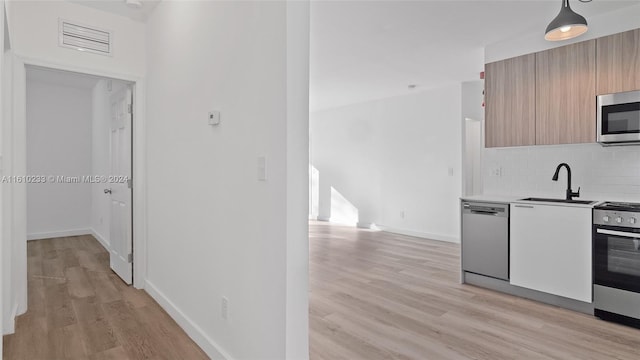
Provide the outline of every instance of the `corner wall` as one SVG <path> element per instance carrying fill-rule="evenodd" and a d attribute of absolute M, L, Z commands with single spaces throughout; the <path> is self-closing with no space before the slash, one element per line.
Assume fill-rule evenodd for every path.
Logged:
<path fill-rule="evenodd" d="M 3 334 L 14 333 L 15 327 L 14 317 L 20 312 L 19 308 L 23 299 L 26 300 L 26 286 L 20 286 L 19 281 L 13 276 L 15 269 L 26 269 L 26 251 L 24 262 L 17 258 L 21 254 L 19 246 L 15 246 L 13 241 L 13 226 L 14 221 L 13 206 L 13 195 L 14 185 L 4 181 L 1 185 L 2 206 L 0 224 L 0 234 L 2 238 L 2 315 L 3 321 L 2 326 Z M 16 175 L 12 170 L 13 159 L 11 155 L 11 149 L 13 141 L 14 94 L 14 82 L 13 51 L 7 41 L 11 39 L 7 11 L 8 3 L 2 0 L 4 13 L 4 30 L 2 54 L 2 76 L 0 76 L 2 91 L 2 118 L 0 138 L 0 150 L 2 157 L 1 172 L 3 176 Z"/>
<path fill-rule="evenodd" d="M 308 358 L 307 296 L 306 252 L 307 234 L 306 186 L 299 187 L 298 181 L 306 182 L 307 162 L 298 159 L 309 150 L 305 134 L 308 102 L 308 64 L 305 53 L 308 42 L 308 17 L 303 10 L 288 12 L 297 2 L 187 2 L 165 1 L 160 3 L 148 21 L 147 155 L 148 163 L 148 278 L 145 288 L 212 358 L 263 359 Z M 207 113 L 219 109 L 222 118 L 220 126 L 209 126 Z M 266 157 L 266 181 L 259 181 L 259 157 Z M 223 297 L 228 300 L 228 315 L 226 320 L 221 311 Z"/>
<path fill-rule="evenodd" d="M 458 199 L 461 195 L 462 143 L 461 85 L 453 85 L 410 95 L 391 98 L 316 112 L 311 114 L 312 163 L 319 172 L 320 190 L 319 218 L 333 218 L 331 192 L 338 192 L 358 210 L 360 225 L 376 224 L 384 230 L 446 241 L 459 241 L 458 219 L 459 215 Z"/>
<path fill-rule="evenodd" d="M 5 38 L 8 37 L 6 20 L 5 15 L 5 0 L 0 0 L 0 97 L 0 176 L 5 176 L 3 155 L 4 149 L 4 124 L 5 120 L 8 116 L 6 78 L 7 71 L 5 68 L 5 46 L 10 45 L 5 43 Z M 4 284 L 7 284 L 10 279 L 5 279 L 5 275 L 11 272 L 4 268 L 6 267 L 10 258 L 7 254 L 10 247 L 5 243 L 7 238 L 5 232 L 3 212 L 6 211 L 5 186 L 0 184 L 0 224 L 0 320 L 1 334 L 5 334 L 11 326 L 4 321 L 10 317 L 9 310 L 5 308 L 7 293 Z M 0 354 L 3 347 L 0 342 Z"/>

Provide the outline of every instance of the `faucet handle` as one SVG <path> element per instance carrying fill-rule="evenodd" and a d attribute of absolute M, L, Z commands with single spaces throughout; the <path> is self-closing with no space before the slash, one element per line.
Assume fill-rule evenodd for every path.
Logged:
<path fill-rule="evenodd" d="M 574 196 L 575 197 L 579 197 L 580 195 L 580 190 L 581 188 L 579 187 L 577 192 L 572 191 L 574 190 L 568 189 L 566 191 L 566 199 L 568 200 L 572 200 Z"/>
<path fill-rule="evenodd" d="M 577 192 L 572 193 L 572 196 L 576 197 L 580 197 L 580 193 L 581 187 L 579 187 L 577 191 Z"/>

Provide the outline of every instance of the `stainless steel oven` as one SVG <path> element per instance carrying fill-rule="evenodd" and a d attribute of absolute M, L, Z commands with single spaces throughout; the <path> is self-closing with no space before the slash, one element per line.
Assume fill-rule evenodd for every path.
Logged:
<path fill-rule="evenodd" d="M 597 96 L 597 141 L 603 145 L 627 145 L 640 143 L 640 91 L 627 92 Z"/>
<path fill-rule="evenodd" d="M 593 261 L 594 301 L 595 315 L 601 318 L 640 327 L 640 205 L 636 204 L 607 203 L 595 207 L 594 212 L 593 239 Z"/>

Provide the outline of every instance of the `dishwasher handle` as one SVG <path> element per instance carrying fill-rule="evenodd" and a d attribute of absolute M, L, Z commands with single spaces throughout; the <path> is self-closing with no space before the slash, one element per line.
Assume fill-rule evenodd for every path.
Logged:
<path fill-rule="evenodd" d="M 475 203 L 462 202 L 462 213 L 464 214 L 479 215 L 488 216 L 509 217 L 509 204 Z"/>
<path fill-rule="evenodd" d="M 498 215 L 499 213 L 498 211 L 484 210 L 471 210 L 468 212 L 472 214 L 485 215 Z"/>

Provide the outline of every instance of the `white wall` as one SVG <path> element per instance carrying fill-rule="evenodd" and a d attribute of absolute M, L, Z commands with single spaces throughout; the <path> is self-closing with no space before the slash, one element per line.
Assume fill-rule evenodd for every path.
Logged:
<path fill-rule="evenodd" d="M 287 4 L 286 11 L 287 24 L 286 83 L 287 122 L 286 127 L 286 208 L 286 308 L 285 359 L 307 359 L 309 355 L 309 254 L 308 205 L 309 127 L 310 21 L 310 1 L 299 1 Z"/>
<path fill-rule="evenodd" d="M 320 186 L 320 203 L 319 218 L 330 218 L 331 188 L 335 189 L 358 209 L 360 226 L 373 223 L 391 231 L 450 241 L 458 241 L 458 210 L 457 200 L 461 193 L 462 146 L 461 85 L 453 86 L 402 96 L 311 113 L 312 163 L 319 170 Z"/>
<path fill-rule="evenodd" d="M 145 24 L 124 17 L 65 1 L 12 1 L 9 10 L 10 23 L 15 54 L 30 58 L 37 59 L 49 62 L 110 72 L 142 76 L 145 71 Z M 91 25 L 113 31 L 113 56 L 106 56 L 78 51 L 58 46 L 58 22 L 59 18 Z"/>
<path fill-rule="evenodd" d="M 92 97 L 91 90 L 53 84 L 27 79 L 27 175 L 38 176 L 52 176 L 79 177 L 90 175 L 92 171 Z M 27 231 L 28 239 L 39 239 L 60 236 L 88 233 L 90 226 L 91 202 L 91 183 L 75 183 L 67 184 L 48 181 L 44 184 L 32 183 L 27 184 Z"/>
<path fill-rule="evenodd" d="M 5 83 L 7 82 L 5 78 L 6 73 L 4 61 L 5 43 L 5 36 L 8 36 L 5 19 L 5 4 L 4 0 L 0 0 L 0 50 L 3 54 L 0 54 L 0 176 L 4 175 L 2 154 L 3 152 L 3 127 L 4 119 L 7 113 L 7 106 L 5 98 L 6 94 Z M 7 247 L 5 244 L 5 239 L 3 221 L 4 219 L 3 214 L 5 201 L 4 192 L 4 186 L 0 185 L 0 204 L 4 204 L 0 208 L 0 291 L 3 291 L 0 295 L 0 327 L 2 327 L 1 334 L 4 334 L 7 327 L 3 320 L 11 316 L 4 313 L 8 312 L 4 305 L 6 302 L 5 298 L 8 294 L 4 290 L 3 284 L 8 281 L 3 277 L 8 273 L 4 268 L 7 263 Z M 0 354 L 2 351 L 3 345 L 0 343 Z"/>
<path fill-rule="evenodd" d="M 210 356 L 244 359 L 308 358 L 306 317 L 307 313 L 306 232 L 307 196 L 306 125 L 308 73 L 304 50 L 308 45 L 308 21 L 303 13 L 290 13 L 292 4 L 282 2 L 160 2 L 148 21 L 148 96 L 147 100 L 148 118 L 148 281 L 145 288 L 186 330 Z M 216 128 L 207 125 L 207 112 L 214 109 L 221 110 L 222 124 Z M 257 181 L 258 156 L 267 157 L 267 181 Z M 222 319 L 220 307 L 222 296 L 228 298 L 229 320 Z"/>
<path fill-rule="evenodd" d="M 127 83 L 122 81 L 104 79 L 99 81 L 93 89 L 92 94 L 92 169 L 91 174 L 97 176 L 110 175 L 110 123 L 111 121 L 110 96 L 127 86 Z M 91 185 L 91 212 L 90 228 L 94 236 L 108 249 L 110 245 L 110 197 L 104 194 L 104 189 L 109 187 L 109 184 L 95 183 Z M 109 90 L 108 83 L 111 82 L 111 90 Z"/>
<path fill-rule="evenodd" d="M 572 169 L 572 183 L 574 191 L 580 186 L 582 199 L 597 200 L 640 201 L 640 146 L 604 148 L 597 144 L 579 144 L 573 145 L 541 146 L 485 149 L 483 153 L 483 179 L 484 193 L 500 195 L 561 197 L 565 196 L 566 182 L 566 174 L 563 169 L 558 182 L 550 180 L 557 165 L 562 162 L 568 163 Z M 540 32 L 528 34 L 487 46 L 485 50 L 486 63 L 543 50 L 638 28 L 640 15 L 640 4 L 613 12 L 589 18 L 589 32 L 582 36 L 569 41 L 554 43 L 545 41 Z"/>
<path fill-rule="evenodd" d="M 23 295 L 26 295 L 26 286 L 17 286 L 17 280 L 12 276 L 14 268 L 26 268 L 26 258 L 23 264 L 15 257 L 21 254 L 19 247 L 14 246 L 12 241 L 13 235 L 11 224 L 13 223 L 13 203 L 12 184 L 3 183 L 1 187 L 2 193 L 2 219 L 0 224 L 2 240 L 2 300 L 3 334 L 12 333 L 14 329 L 14 317 L 18 310 L 18 304 Z M 12 158 L 9 151 L 12 145 L 12 118 L 14 113 L 13 78 L 13 60 L 8 26 L 6 9 L 4 9 L 4 26 L 2 66 L 2 76 L 0 76 L 2 91 L 2 114 L 1 133 L 2 175 L 12 175 Z M 3 0 L 3 7 L 9 6 Z"/>

